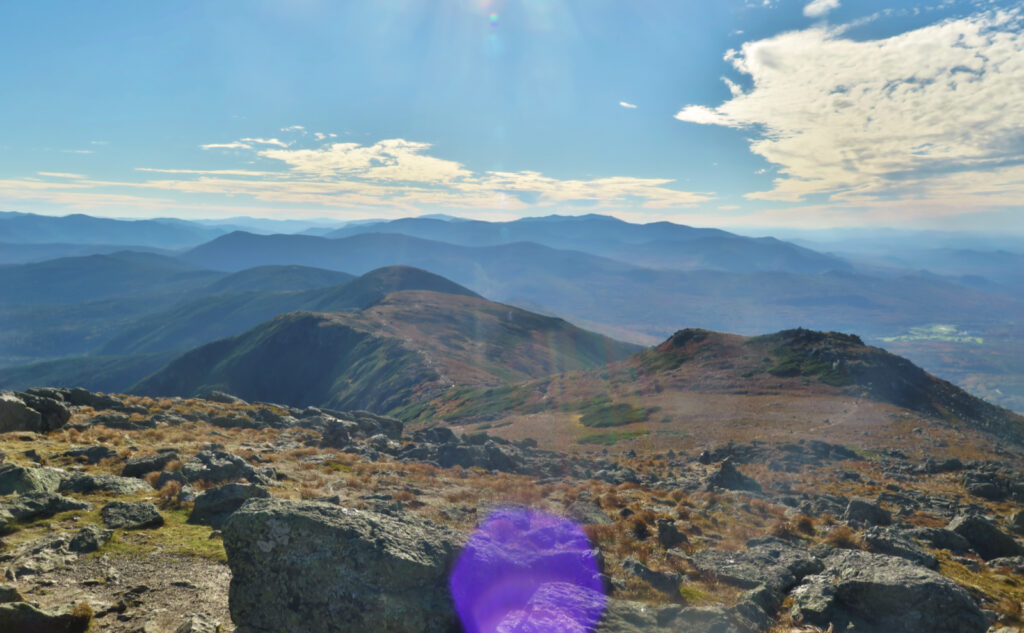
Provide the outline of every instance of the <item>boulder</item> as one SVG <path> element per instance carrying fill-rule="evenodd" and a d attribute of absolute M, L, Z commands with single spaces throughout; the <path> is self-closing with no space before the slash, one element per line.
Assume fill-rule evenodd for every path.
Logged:
<path fill-rule="evenodd" d="M 7 529 L 17 522 L 23 522 L 53 515 L 60 512 L 75 510 L 91 510 L 91 505 L 62 495 L 50 492 L 32 492 L 10 497 L 0 502 L 0 530 Z"/>
<path fill-rule="evenodd" d="M 924 527 L 922 528 L 914 528 L 903 531 L 909 536 L 919 541 L 929 547 L 937 549 L 944 549 L 956 554 L 963 554 L 968 553 L 971 549 L 971 544 L 963 537 L 957 533 L 945 528 L 932 528 Z"/>
<path fill-rule="evenodd" d="M 651 569 L 639 561 L 631 557 L 627 557 L 622 565 L 623 569 L 645 582 L 658 591 L 668 595 L 672 599 L 678 599 L 680 595 L 679 589 L 684 577 L 680 573 L 656 571 Z"/>
<path fill-rule="evenodd" d="M 141 529 L 158 528 L 164 524 L 164 519 L 159 513 L 155 505 L 149 502 L 130 502 L 114 501 L 104 506 L 101 510 L 101 517 L 105 526 L 109 528 Z"/>
<path fill-rule="evenodd" d="M 810 552 L 783 540 L 772 538 L 748 540 L 748 549 L 736 552 L 716 549 L 701 550 L 692 556 L 692 564 L 699 571 L 726 583 L 747 589 L 752 589 L 762 585 L 780 592 L 785 592 L 805 576 L 823 571 L 823 563 Z"/>
<path fill-rule="evenodd" d="M 42 426 L 42 417 L 40 413 L 27 405 L 22 399 L 12 392 L 0 392 L 0 433 L 15 431 L 40 431 Z"/>
<path fill-rule="evenodd" d="M 101 492 L 108 492 L 119 495 L 126 495 L 154 490 L 149 484 L 139 479 L 126 477 L 121 477 L 104 473 L 89 473 L 78 472 L 68 474 L 61 483 L 58 492 L 86 493 Z"/>
<path fill-rule="evenodd" d="M 162 471 L 169 462 L 179 459 L 178 453 L 173 451 L 164 451 L 156 454 L 134 458 L 127 460 L 122 470 L 121 476 L 126 477 L 135 477 L 140 478 L 150 472 L 155 472 Z"/>
<path fill-rule="evenodd" d="M 249 464 L 243 458 L 222 450 L 203 450 L 183 465 L 180 472 L 189 483 L 203 480 L 210 483 L 220 483 L 245 479 L 251 483 L 267 485 L 274 479 L 267 473 L 259 471 Z"/>
<path fill-rule="evenodd" d="M 71 539 L 68 545 L 69 551 L 77 553 L 87 553 L 96 551 L 108 542 L 113 533 L 112 530 L 105 530 L 96 526 L 86 526 L 79 530 Z"/>
<path fill-rule="evenodd" d="M 902 558 L 931 569 L 938 569 L 938 563 L 937 558 L 915 542 L 903 532 L 892 528 L 873 527 L 863 533 L 862 538 L 873 552 Z"/>
<path fill-rule="evenodd" d="M 861 526 L 882 526 L 891 524 L 892 520 L 891 515 L 888 511 L 882 508 L 875 502 L 871 500 L 862 498 L 851 498 L 843 515 L 842 519 L 854 525 Z"/>
<path fill-rule="evenodd" d="M 577 499 L 569 504 L 566 509 L 566 513 L 569 517 L 582 524 L 588 524 L 603 525 L 612 523 L 612 519 L 608 515 L 599 505 L 591 501 L 581 499 Z"/>
<path fill-rule="evenodd" d="M 70 551 L 68 547 L 71 537 L 65 533 L 58 533 L 26 542 L 0 553 L 0 561 L 4 566 L 3 574 L 7 579 L 16 580 L 21 577 L 50 572 L 66 565 L 77 558 L 77 554 Z"/>
<path fill-rule="evenodd" d="M 657 535 L 659 543 L 666 549 L 675 547 L 680 544 L 688 542 L 687 536 L 683 533 L 679 531 L 675 521 L 667 518 L 660 518 L 656 521 L 657 529 Z"/>
<path fill-rule="evenodd" d="M 220 487 L 207 490 L 195 497 L 195 503 L 188 519 L 189 524 L 207 524 L 219 529 L 228 516 L 237 510 L 248 500 L 254 498 L 269 498 L 270 494 L 265 487 L 248 484 L 231 483 Z"/>
<path fill-rule="evenodd" d="M 77 633 L 86 631 L 90 624 L 91 614 L 77 614 L 70 612 L 54 613 L 43 611 L 36 607 L 24 602 L 0 603 L 0 631 L 7 633 Z"/>
<path fill-rule="evenodd" d="M 65 457 L 91 464 L 95 464 L 104 459 L 116 458 L 118 456 L 117 452 L 106 446 L 98 445 L 83 447 L 77 447 L 60 454 L 59 457 Z"/>
<path fill-rule="evenodd" d="M 15 493 L 44 492 L 57 492 L 65 473 L 63 470 L 43 467 L 28 468 L 12 464 L 0 464 L 0 495 L 7 495 Z"/>
<path fill-rule="evenodd" d="M 24 598 L 17 589 L 15 585 L 11 584 L 0 583 L 0 603 L 23 602 Z"/>
<path fill-rule="evenodd" d="M 69 404 L 76 406 L 87 406 L 97 411 L 110 409 L 114 410 L 118 410 L 124 407 L 124 401 L 114 396 L 88 392 L 90 391 L 80 388 L 73 388 L 63 393 L 63 399 Z"/>
<path fill-rule="evenodd" d="M 47 432 L 61 427 L 70 420 L 71 413 L 65 403 L 59 400 L 47 397 L 23 393 L 5 391 L 0 393 L 0 433 L 15 431 Z"/>
<path fill-rule="evenodd" d="M 808 578 L 790 594 L 793 599 L 792 616 L 798 621 L 838 631 L 854 631 L 867 633 L 984 633 L 988 627 L 987 619 L 966 590 L 942 575 L 901 558 L 858 551 L 840 550 L 825 559 L 826 572 Z"/>
<path fill-rule="evenodd" d="M 968 541 L 975 552 L 985 560 L 1024 554 L 1024 549 L 1009 535 L 1001 531 L 995 523 L 983 517 L 972 514 L 964 514 L 955 518 L 948 524 L 947 528 L 961 536 Z"/>
<path fill-rule="evenodd" d="M 71 412 L 67 404 L 60 399 L 26 393 L 18 393 L 17 395 L 28 406 L 40 414 L 40 429 L 27 429 L 41 432 L 47 432 L 61 428 L 70 420 Z"/>
<path fill-rule="evenodd" d="M 730 457 L 722 461 L 718 469 L 709 476 L 706 482 L 707 489 L 711 490 L 717 488 L 729 490 L 737 490 L 755 492 L 761 492 L 762 488 L 755 480 L 739 472 Z"/>
<path fill-rule="evenodd" d="M 448 571 L 455 552 L 454 536 L 443 527 L 409 515 L 394 516 L 319 503 L 254 498 L 230 516 L 223 526 L 223 540 L 232 574 L 229 596 L 231 615 L 239 630 L 249 633 L 319 633 L 357 631 L 368 633 L 447 633 L 458 629 L 448 590 Z"/>

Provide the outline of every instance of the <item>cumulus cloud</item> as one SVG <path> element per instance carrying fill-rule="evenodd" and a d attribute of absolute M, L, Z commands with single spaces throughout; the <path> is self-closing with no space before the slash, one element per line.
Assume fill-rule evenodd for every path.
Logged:
<path fill-rule="evenodd" d="M 268 139 L 245 138 L 235 142 L 203 145 L 203 149 L 229 149 L 243 151 L 241 159 L 260 168 L 203 169 L 138 167 L 134 170 L 153 178 L 140 181 L 79 179 L 46 182 L 36 179 L 0 181 L 0 198 L 44 200 L 84 208 L 103 202 L 113 205 L 164 206 L 169 198 L 157 196 L 191 196 L 207 201 L 219 198 L 248 199 L 263 205 L 348 210 L 384 218 L 394 213 L 408 214 L 441 208 L 510 213 L 558 205 L 559 212 L 571 211 L 574 206 L 587 209 L 645 209 L 664 214 L 712 199 L 714 194 L 677 190 L 672 179 L 619 176 L 589 179 L 557 179 L 535 171 L 475 171 L 458 162 L 433 155 L 431 144 L 400 139 L 386 139 L 367 145 L 329 141 L 314 147 L 282 147 Z M 153 204 L 143 205 L 138 199 L 152 196 Z M 62 177 L 58 172 L 44 172 L 48 178 Z M 324 134 L 325 140 L 336 135 Z"/>
<path fill-rule="evenodd" d="M 740 51 L 728 51 L 726 60 L 752 80 L 752 89 L 735 91 L 731 99 L 716 107 L 689 105 L 677 112 L 677 120 L 749 130 L 751 151 L 778 167 L 773 190 L 747 194 L 750 198 L 796 202 L 820 193 L 835 201 L 866 201 L 896 198 L 924 200 L 946 196 L 953 181 L 964 188 L 957 197 L 995 205 L 1024 195 L 1024 134 L 1024 22 L 1021 11 L 994 11 L 939 23 L 880 40 L 858 41 L 844 37 L 844 29 L 819 27 L 745 43 Z"/>
<path fill-rule="evenodd" d="M 821 17 L 840 6 L 840 0 L 814 0 L 806 5 L 803 10 L 803 14 L 808 17 L 815 18 Z"/>
<path fill-rule="evenodd" d="M 636 109 L 637 107 L 636 105 L 628 102 L 622 101 L 620 101 L 618 105 L 624 108 L 631 109 Z"/>

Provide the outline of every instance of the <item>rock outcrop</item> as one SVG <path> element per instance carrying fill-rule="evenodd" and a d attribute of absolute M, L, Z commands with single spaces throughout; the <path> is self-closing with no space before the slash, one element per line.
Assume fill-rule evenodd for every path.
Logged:
<path fill-rule="evenodd" d="M 231 571 L 230 606 L 237 633 L 335 633 L 354 631 L 369 633 L 449 633 L 459 630 L 448 590 L 448 572 L 456 547 L 453 535 L 440 526 L 409 516 L 398 517 L 317 502 L 292 502 L 274 499 L 253 499 L 228 518 L 223 527 L 224 543 Z"/>
<path fill-rule="evenodd" d="M 67 423 L 71 416 L 71 412 L 67 405 L 61 400 L 49 397 L 28 393 L 0 391 L 0 432 L 23 431 L 46 432 L 60 428 Z"/>
<path fill-rule="evenodd" d="M 825 559 L 826 572 L 806 578 L 804 583 L 791 593 L 794 599 L 793 614 L 795 620 L 838 631 L 854 631 L 861 633 L 982 633 L 988 629 L 988 621 L 968 592 L 944 576 L 901 558 L 857 551 L 837 551 Z"/>

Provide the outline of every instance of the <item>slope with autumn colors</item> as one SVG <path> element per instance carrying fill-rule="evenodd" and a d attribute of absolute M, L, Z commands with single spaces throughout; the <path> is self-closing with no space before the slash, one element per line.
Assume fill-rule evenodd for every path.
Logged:
<path fill-rule="evenodd" d="M 988 403 L 928 373 L 906 359 L 865 344 L 855 335 L 797 329 L 752 338 L 689 328 L 681 330 L 660 345 L 603 368 L 579 371 L 489 390 L 466 388 L 450 390 L 419 410 L 413 425 L 439 420 L 465 430 L 490 429 L 513 440 L 531 437 L 553 447 L 595 443 L 683 449 L 729 441 L 828 440 L 876 450 L 926 450 L 932 447 L 918 439 L 924 428 L 939 448 L 962 443 L 970 457 L 982 458 L 1003 441 L 1024 443 L 1024 416 Z M 967 433 L 973 441 L 962 442 Z"/>
<path fill-rule="evenodd" d="M 279 316 L 236 337 L 220 340 L 192 350 L 132 388 L 135 393 L 157 395 L 187 395 L 221 389 L 248 399 L 295 404 L 368 409 L 384 413 L 405 410 L 455 385 L 494 386 L 563 372 L 590 368 L 627 357 L 641 348 L 577 328 L 560 319 L 547 317 L 473 296 L 415 290 L 391 293 L 370 307 L 354 313 L 293 313 Z"/>

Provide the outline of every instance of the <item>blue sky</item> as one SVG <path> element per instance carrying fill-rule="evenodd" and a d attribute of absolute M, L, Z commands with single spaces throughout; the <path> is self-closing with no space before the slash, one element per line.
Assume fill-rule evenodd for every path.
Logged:
<path fill-rule="evenodd" d="M 338 2 L 327 0 L 248 1 L 244 2 L 7 2 L 0 6 L 0 87 L 0 209 L 56 214 L 79 212 L 114 217 L 277 217 L 388 218 L 439 212 L 485 219 L 600 212 L 636 221 L 668 220 L 704 226 L 790 227 L 887 226 L 1024 232 L 1024 12 L 1013 2 L 938 0 L 927 2 L 739 0 L 733 1 L 483 0 Z"/>

